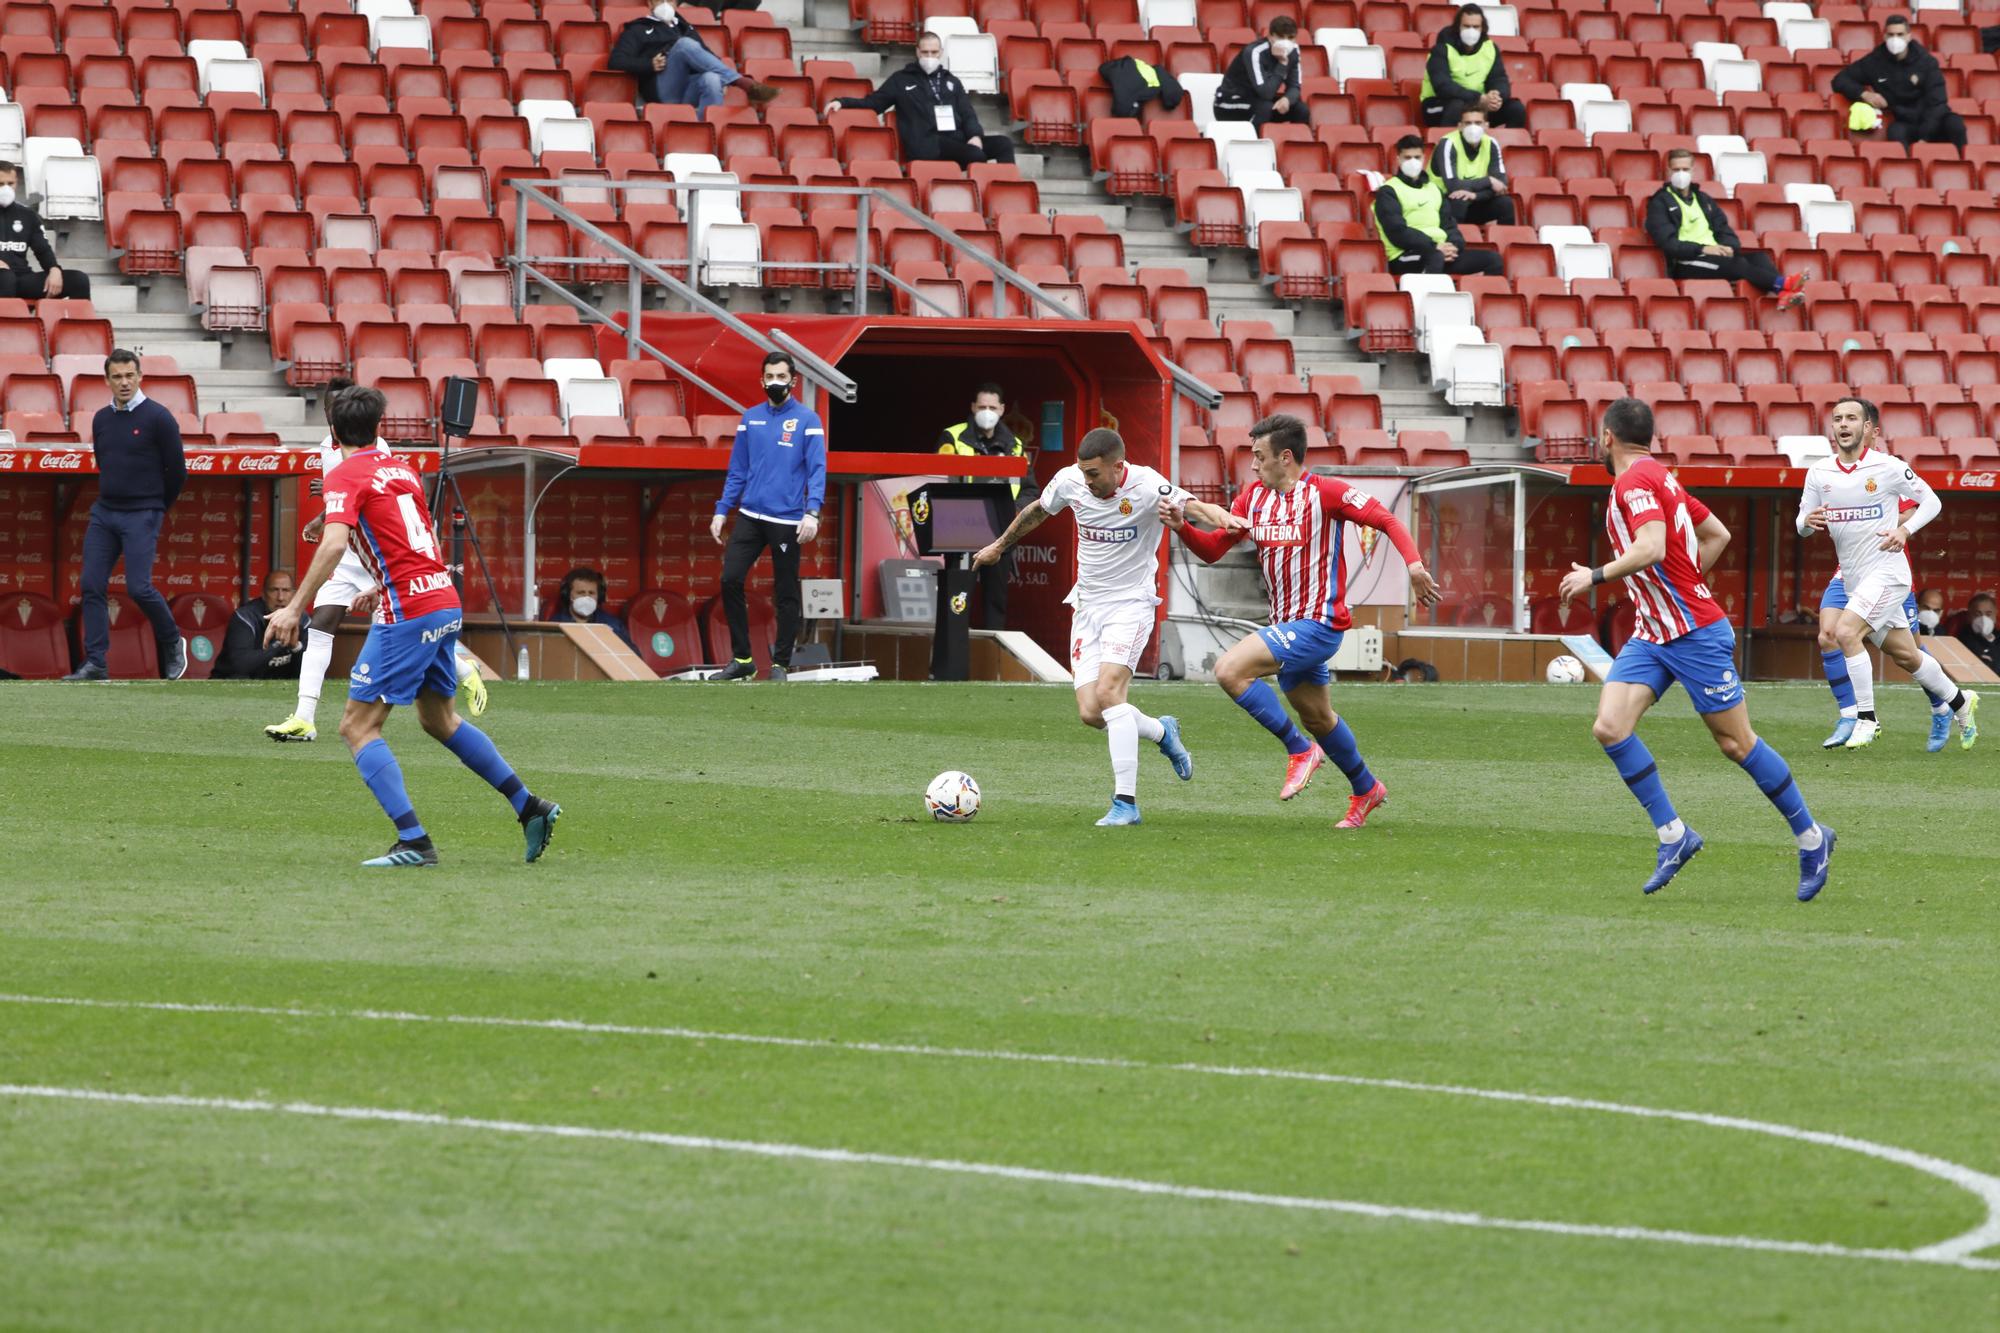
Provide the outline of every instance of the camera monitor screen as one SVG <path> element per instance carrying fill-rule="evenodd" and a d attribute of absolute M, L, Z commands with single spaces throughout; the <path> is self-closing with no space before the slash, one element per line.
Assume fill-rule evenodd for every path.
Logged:
<path fill-rule="evenodd" d="M 994 524 L 994 506 L 984 497 L 933 498 L 931 503 L 930 546 L 933 551 L 976 551 L 994 540 L 999 531 Z"/>

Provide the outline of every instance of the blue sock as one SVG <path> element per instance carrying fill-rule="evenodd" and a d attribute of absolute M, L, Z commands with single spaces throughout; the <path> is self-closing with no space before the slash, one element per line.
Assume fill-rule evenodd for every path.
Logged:
<path fill-rule="evenodd" d="M 445 746 L 467 766 L 508 799 L 517 816 L 530 800 L 530 793 L 488 737 L 473 724 L 462 721 Z"/>
<path fill-rule="evenodd" d="M 378 737 L 355 754 L 354 761 L 364 781 L 396 827 L 400 841 L 415 841 L 426 837 L 425 830 L 417 818 L 407 795 L 399 764 L 385 741 Z"/>
<path fill-rule="evenodd" d="M 1657 766 L 1647 747 L 1635 735 L 1603 748 L 1657 829 L 1674 822 L 1678 816 L 1657 772 Z"/>
<path fill-rule="evenodd" d="M 1334 729 L 1318 739 L 1319 745 L 1347 777 L 1355 795 L 1365 795 L 1374 788 L 1376 780 L 1362 759 L 1355 736 L 1344 719 L 1337 717 Z"/>
<path fill-rule="evenodd" d="M 1760 738 L 1741 764 L 1759 788 L 1786 819 L 1794 835 L 1805 833 L 1814 826 L 1814 821 L 1784 759 Z"/>
<path fill-rule="evenodd" d="M 1266 681 L 1260 679 L 1253 681 L 1234 701 L 1282 742 L 1290 755 L 1306 754 L 1314 744 L 1297 727 L 1285 710 L 1279 696 Z"/>
<path fill-rule="evenodd" d="M 1839 648 L 1822 654 L 1824 672 L 1839 707 L 1844 710 L 1857 707 L 1856 698 L 1846 666 L 1844 653 Z"/>
<path fill-rule="evenodd" d="M 1950 702 L 1949 698 L 1941 697 L 1930 692 L 1928 688 L 1924 689 L 1931 703 L 1933 711 L 1944 710 Z M 1919 639 L 1919 647 L 1921 652 L 1930 655 L 1930 650 Z"/>

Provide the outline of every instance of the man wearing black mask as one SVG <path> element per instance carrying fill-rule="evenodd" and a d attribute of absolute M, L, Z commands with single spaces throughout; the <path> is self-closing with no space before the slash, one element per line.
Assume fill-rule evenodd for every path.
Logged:
<path fill-rule="evenodd" d="M 31 301 L 59 298 L 89 299 L 90 286 L 87 274 L 62 269 L 46 237 L 44 225 L 37 212 L 20 199 L 21 174 L 18 165 L 0 160 L 0 298 L 15 298 Z M 40 266 L 38 270 L 29 266 L 30 253 Z"/>

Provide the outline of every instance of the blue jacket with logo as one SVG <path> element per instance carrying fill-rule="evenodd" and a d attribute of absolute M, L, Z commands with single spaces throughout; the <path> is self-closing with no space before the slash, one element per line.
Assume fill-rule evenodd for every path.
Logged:
<path fill-rule="evenodd" d="M 722 515 L 737 507 L 748 517 L 796 524 L 809 512 L 818 513 L 824 499 L 826 467 L 824 430 L 820 417 L 791 397 L 775 410 L 765 402 L 747 409 L 736 431 L 727 478 L 715 512 Z"/>

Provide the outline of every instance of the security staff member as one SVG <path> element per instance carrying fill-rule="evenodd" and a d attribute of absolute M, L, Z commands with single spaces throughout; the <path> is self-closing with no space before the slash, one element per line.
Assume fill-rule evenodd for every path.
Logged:
<path fill-rule="evenodd" d="M 1010 163 L 1015 160 L 1013 141 L 1006 135 L 987 135 L 962 84 L 944 68 L 942 40 L 936 33 L 925 32 L 918 41 L 915 62 L 889 75 L 875 92 L 863 98 L 836 98 L 826 106 L 827 113 L 846 108 L 862 108 L 879 113 L 894 108 L 900 145 L 907 159 L 951 161 L 966 165 L 986 161 Z"/>
<path fill-rule="evenodd" d="M 1804 274 L 1782 276 L 1773 260 L 1763 252 L 1741 250 L 1739 239 L 1717 205 L 1692 182 L 1693 153 L 1678 147 L 1667 154 L 1667 183 L 1648 200 L 1645 224 L 1648 234 L 1666 258 L 1669 277 L 1678 280 L 1710 278 L 1745 282 L 1779 300 L 1781 311 L 1803 302 Z"/>
<path fill-rule="evenodd" d="M 16 164 L 0 161 L 0 298 L 15 298 L 30 301 L 57 298 L 89 299 L 90 291 L 88 274 L 62 270 L 47 239 L 43 223 L 36 211 L 19 200 L 20 170 Z M 28 264 L 31 253 L 40 267 L 38 272 Z"/>
<path fill-rule="evenodd" d="M 1947 142 L 1963 150 L 1968 138 L 1964 121 L 1948 107 L 1948 90 L 1936 57 L 1911 37 L 1908 17 L 1895 14 L 1884 21 L 1884 42 L 1833 78 L 1832 90 L 1853 102 L 1865 102 L 1878 112 L 1887 111 L 1894 117 L 1885 132 L 1890 140 L 1907 145 L 1916 142 Z"/>
<path fill-rule="evenodd" d="M 1453 26 L 1441 32 L 1428 59 L 1420 97 L 1425 126 L 1448 126 L 1458 124 L 1460 113 L 1466 105 L 1475 105 L 1487 113 L 1492 127 L 1525 128 L 1525 106 L 1510 95 L 1512 86 L 1496 46 L 1487 34 L 1485 16 L 1479 4 L 1462 4 Z"/>
<path fill-rule="evenodd" d="M 1393 273 L 1501 274 L 1503 267 L 1498 251 L 1464 247 L 1440 182 L 1426 171 L 1424 139 L 1411 133 L 1397 141 L 1397 169 L 1376 193 L 1373 206 L 1378 234 L 1384 246 L 1388 270 Z"/>
<path fill-rule="evenodd" d="M 1001 386 L 991 382 L 980 385 L 971 403 L 971 420 L 946 427 L 938 439 L 939 454 L 1024 457 L 1024 445 L 1001 420 L 1007 405 Z M 983 608 L 982 627 L 989 630 L 1006 629 L 1008 593 L 1015 558 L 1011 547 L 996 563 L 979 567 L 978 574 Z M 1018 510 L 1022 485 L 1020 477 L 1010 480 L 1012 502 Z"/>
<path fill-rule="evenodd" d="M 302 656 L 299 646 L 280 643 L 264 645 L 264 634 L 269 614 L 287 605 L 294 595 L 295 583 L 288 571 L 274 570 L 266 575 L 261 596 L 243 603 L 232 616 L 212 675 L 218 679 L 296 679 L 301 672 Z"/>
<path fill-rule="evenodd" d="M 1442 139 L 1432 154 L 1430 171 L 1445 190 L 1448 210 L 1459 224 L 1515 225 L 1516 211 L 1509 190 L 1499 144 L 1487 135 L 1487 114 L 1476 105 L 1467 105 L 1461 114 L 1458 130 Z"/>

